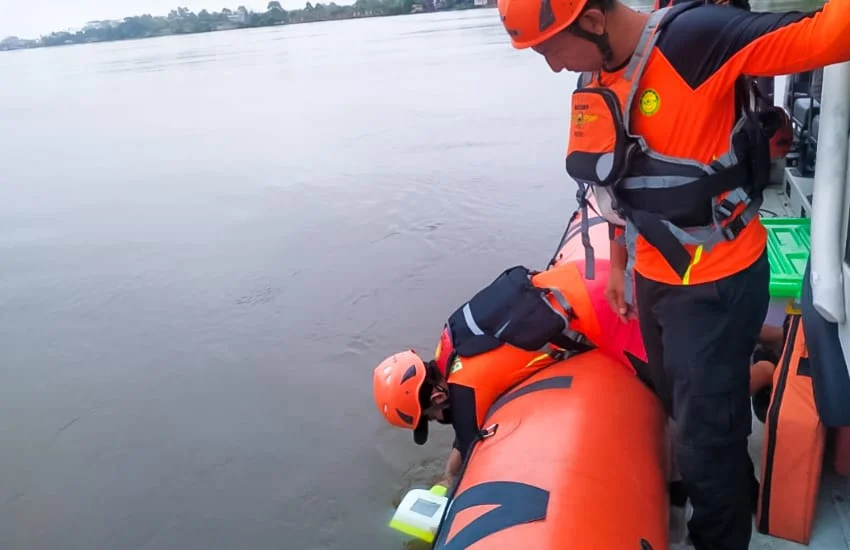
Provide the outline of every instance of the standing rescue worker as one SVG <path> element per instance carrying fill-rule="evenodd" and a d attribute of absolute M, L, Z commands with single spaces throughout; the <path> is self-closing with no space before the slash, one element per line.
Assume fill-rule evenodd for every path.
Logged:
<path fill-rule="evenodd" d="M 589 282 L 584 276 L 584 261 L 566 263 L 542 272 L 533 272 L 522 266 L 508 269 L 450 316 L 444 328 L 433 360 L 427 362 L 412 350 L 396 353 L 380 363 L 373 372 L 373 392 L 377 408 L 391 425 L 413 430 L 415 443 L 422 445 L 427 441 L 429 420 L 452 425 L 456 433 L 441 485 L 451 487 L 481 430 L 484 419 L 492 404 L 507 390 L 528 377 L 568 355 L 597 347 L 617 360 L 631 372 L 640 372 L 647 361 L 637 321 L 622 325 L 605 300 L 605 277 Z M 602 273 L 607 274 L 606 262 L 598 261 Z"/>
<path fill-rule="evenodd" d="M 618 0 L 499 0 L 497 9 L 515 48 L 531 48 L 544 57 L 552 70 L 584 72 L 572 97 L 572 124 L 565 168 L 582 189 L 611 196 L 608 203 L 626 224 L 612 242 L 608 296 L 614 310 L 626 318 L 631 300 L 625 273 L 636 272 L 637 310 L 650 364 L 663 367 L 671 392 L 678 465 L 694 511 L 688 527 L 697 550 L 746 550 L 752 530 L 748 437 L 750 432 L 749 359 L 767 311 L 769 270 L 766 254 L 766 232 L 757 217 L 770 168 L 770 132 L 763 119 L 735 100 L 736 82 L 741 75 L 766 76 L 799 72 L 850 60 L 850 0 L 829 0 L 822 9 L 808 13 L 758 13 L 700 2 L 681 3 L 649 14 L 636 12 Z"/>

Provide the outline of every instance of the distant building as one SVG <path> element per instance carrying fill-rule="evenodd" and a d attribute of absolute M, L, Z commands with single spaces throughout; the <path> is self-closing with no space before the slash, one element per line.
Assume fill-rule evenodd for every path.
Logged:
<path fill-rule="evenodd" d="M 92 21 L 87 23 L 82 29 L 83 32 L 91 30 L 98 30 L 110 28 L 113 28 L 121 24 L 121 21 L 105 20 L 100 21 Z"/>
<path fill-rule="evenodd" d="M 4 39 L 0 40 L 0 51 L 6 51 L 27 48 L 36 46 L 38 42 L 37 40 L 33 40 L 21 39 L 15 36 L 11 36 Z"/>
<path fill-rule="evenodd" d="M 241 12 L 235 14 L 227 15 L 227 19 L 231 22 L 235 23 L 244 24 L 248 22 L 249 18 L 249 12 Z"/>
<path fill-rule="evenodd" d="M 13 36 L 0 40 L 0 51 L 10 50 L 17 49 L 24 47 L 24 42 L 20 38 Z"/>

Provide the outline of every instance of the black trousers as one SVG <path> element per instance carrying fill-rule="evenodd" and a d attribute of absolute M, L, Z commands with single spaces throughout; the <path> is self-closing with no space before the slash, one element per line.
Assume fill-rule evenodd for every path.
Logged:
<path fill-rule="evenodd" d="M 769 301 L 769 265 L 766 252 L 750 267 L 725 279 L 698 285 L 675 286 L 659 283 L 636 275 L 636 295 L 642 333 L 651 368 L 663 401 L 677 423 L 677 431 L 674 435 L 676 457 L 684 485 L 695 511 L 688 526 L 696 550 L 747 550 L 752 528 L 754 467 L 748 453 L 747 440 L 751 432 L 751 411 L 749 391 L 750 358 L 766 315 Z"/>

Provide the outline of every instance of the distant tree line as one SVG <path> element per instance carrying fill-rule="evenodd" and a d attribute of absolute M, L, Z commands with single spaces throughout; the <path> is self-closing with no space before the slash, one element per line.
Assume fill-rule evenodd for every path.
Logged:
<path fill-rule="evenodd" d="M 285 11 L 278 0 L 269 2 L 266 12 L 258 13 L 241 6 L 234 11 L 226 8 L 218 12 L 211 13 L 205 10 L 195 13 L 184 7 L 173 10 L 166 16 L 143 15 L 125 18 L 121 21 L 102 21 L 90 23 L 78 32 L 55 32 L 36 40 L 22 40 L 12 36 L 0 42 L 0 50 L 55 46 L 73 44 L 114 41 L 180 34 L 200 33 L 225 30 L 367 17 L 397 15 L 441 10 L 473 8 L 473 0 L 358 0 L 352 5 L 339 6 L 333 2 L 327 4 L 307 2 L 303 9 Z"/>

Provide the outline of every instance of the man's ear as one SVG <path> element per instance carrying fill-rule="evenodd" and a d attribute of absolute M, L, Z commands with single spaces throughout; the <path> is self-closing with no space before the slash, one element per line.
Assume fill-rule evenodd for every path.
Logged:
<path fill-rule="evenodd" d="M 606 22 L 605 14 L 600 10 L 596 8 L 592 8 L 587 10 L 578 18 L 577 23 L 584 31 L 597 35 L 601 35 L 605 32 Z"/>

